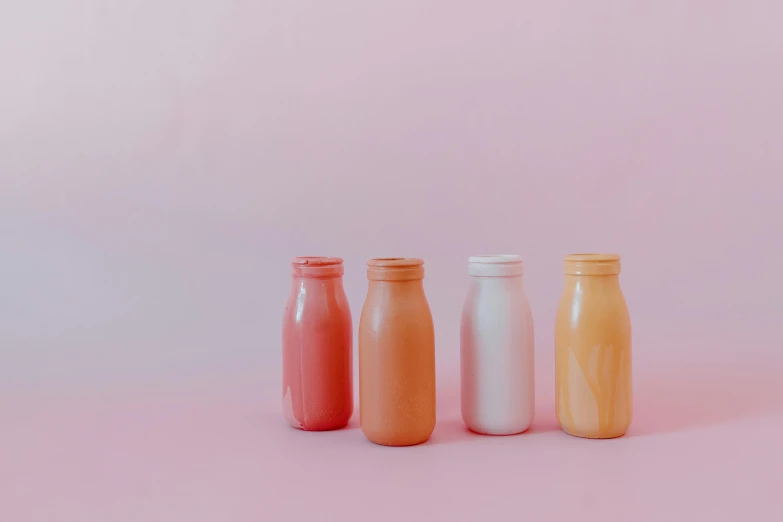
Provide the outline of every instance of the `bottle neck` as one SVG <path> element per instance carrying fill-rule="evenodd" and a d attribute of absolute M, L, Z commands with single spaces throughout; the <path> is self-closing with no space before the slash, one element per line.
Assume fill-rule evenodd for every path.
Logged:
<path fill-rule="evenodd" d="M 299 293 L 308 289 L 317 289 L 320 291 L 327 291 L 341 289 L 343 288 L 343 276 L 323 277 L 304 277 L 294 275 L 292 278 L 292 291 L 295 293 Z"/>
<path fill-rule="evenodd" d="M 293 266 L 291 275 L 295 279 L 318 279 L 322 280 L 335 279 L 342 279 L 344 269 L 342 265 L 334 265 L 336 266 L 320 267 L 309 267 Z"/>
<path fill-rule="evenodd" d="M 619 288 L 619 274 L 601 275 L 583 275 L 565 274 L 565 287 L 568 289 L 577 289 L 581 291 L 590 291 L 593 289 L 605 289 L 614 287 Z"/>
<path fill-rule="evenodd" d="M 516 276 L 498 276 L 494 277 L 480 276 L 473 276 L 470 278 L 473 285 L 490 286 L 500 286 L 504 285 L 523 286 L 523 275 L 518 275 Z"/>
<path fill-rule="evenodd" d="M 392 280 L 382 280 L 368 279 L 368 286 L 371 288 L 383 288 L 391 290 L 403 290 L 408 291 L 412 289 L 423 289 L 423 279 Z"/>

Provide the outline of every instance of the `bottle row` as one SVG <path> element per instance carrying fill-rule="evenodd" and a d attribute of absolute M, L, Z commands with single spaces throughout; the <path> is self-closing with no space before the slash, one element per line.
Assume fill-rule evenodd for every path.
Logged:
<path fill-rule="evenodd" d="M 358 339 L 360 424 L 364 435 L 374 443 L 392 446 L 414 445 L 427 441 L 435 427 L 435 341 L 432 317 L 423 286 L 424 262 L 413 258 L 377 258 L 367 262 L 368 293 L 361 314 Z M 556 415 L 561 428 L 571 435 L 590 438 L 611 438 L 623 435 L 630 425 L 632 413 L 631 380 L 631 333 L 629 313 L 619 283 L 620 257 L 612 254 L 573 254 L 564 258 L 565 283 L 555 322 L 555 361 Z M 471 256 L 468 265 L 470 284 L 463 308 L 460 331 L 461 371 L 461 409 L 464 422 L 472 432 L 490 435 L 510 435 L 526 431 L 534 418 L 534 351 L 533 320 L 523 283 L 523 262 L 517 255 Z M 346 426 L 353 412 L 352 367 L 352 319 L 342 281 L 343 259 L 330 257 L 297 257 L 292 260 L 292 290 L 286 304 L 283 326 L 283 411 L 286 419 L 294 428 L 316 431 L 338 429 Z"/>

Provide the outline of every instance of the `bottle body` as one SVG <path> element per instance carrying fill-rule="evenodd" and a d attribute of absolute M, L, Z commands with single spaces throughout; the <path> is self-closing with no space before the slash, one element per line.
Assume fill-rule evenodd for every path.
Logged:
<path fill-rule="evenodd" d="M 292 289 L 286 304 L 283 323 L 283 415 L 292 427 L 305 430 L 318 431 L 337 429 L 347 426 L 353 411 L 352 372 L 352 323 L 350 310 L 342 281 L 342 259 L 338 265 L 320 264 L 336 258 L 295 258 Z M 297 260 L 305 260 L 303 265 L 296 267 Z"/>
<path fill-rule="evenodd" d="M 534 338 L 532 313 L 523 286 L 521 257 L 515 256 L 479 256 L 471 259 L 470 268 L 472 276 L 463 309 L 460 332 L 461 370 L 461 406 L 463 421 L 472 432 L 493 435 L 507 435 L 520 433 L 528 429 L 533 419 L 535 410 L 534 371 Z M 503 260 L 496 263 L 484 263 L 487 258 Z"/>
<path fill-rule="evenodd" d="M 631 333 L 629 312 L 619 283 L 619 256 L 591 254 L 580 254 L 566 257 L 565 288 L 558 307 L 555 332 L 556 402 L 557 418 L 563 430 L 572 435 L 589 438 L 612 438 L 624 435 L 632 420 Z"/>
<path fill-rule="evenodd" d="M 360 400 L 360 416 L 362 431 L 369 440 L 378 444 L 393 446 L 406 446 L 426 442 L 435 427 L 435 370 L 434 329 L 430 309 L 423 289 L 421 261 L 408 259 L 371 260 L 368 264 L 368 294 L 362 311 L 359 330 Z M 403 263 L 415 264 L 411 268 Z"/>

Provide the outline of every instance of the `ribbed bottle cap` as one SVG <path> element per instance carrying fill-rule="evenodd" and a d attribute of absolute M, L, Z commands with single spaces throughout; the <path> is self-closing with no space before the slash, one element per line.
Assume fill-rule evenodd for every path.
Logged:
<path fill-rule="evenodd" d="M 416 258 L 376 258 L 368 261 L 367 276 L 368 280 L 389 281 L 401 281 L 422 279 L 424 275 L 423 260 Z"/>
<path fill-rule="evenodd" d="M 472 276 L 483 277 L 500 277 L 521 276 L 523 273 L 523 262 L 521 256 L 517 255 L 485 255 L 481 256 L 474 256 L 469 258 L 468 274 Z"/>
<path fill-rule="evenodd" d="M 564 272 L 568 275 L 615 275 L 620 273 L 620 256 L 615 254 L 571 254 L 564 257 Z"/>

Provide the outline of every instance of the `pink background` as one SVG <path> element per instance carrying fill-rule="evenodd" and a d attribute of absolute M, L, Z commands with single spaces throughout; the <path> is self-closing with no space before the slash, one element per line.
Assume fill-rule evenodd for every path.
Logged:
<path fill-rule="evenodd" d="M 579 520 L 782 519 L 780 441 L 783 436 L 782 233 L 783 209 L 783 3 L 769 1 L 545 2 L 348 1 L 312 2 L 35 0 L 0 5 L 0 269 L 0 521 L 457 520 L 575 517 Z M 349 430 L 307 434 L 287 428 L 280 413 L 280 326 L 292 255 L 344 256 L 346 289 L 357 325 L 366 289 L 364 262 L 374 256 L 414 256 L 426 259 L 425 287 L 436 322 L 439 422 L 430 443 L 410 449 L 379 448 L 364 440 L 355 417 Z M 635 421 L 626 439 L 587 442 L 558 432 L 553 410 L 553 320 L 562 284 L 562 255 L 579 251 L 611 251 L 623 255 L 622 281 L 634 325 Z M 537 417 L 529 434 L 498 438 L 468 434 L 459 414 L 458 331 L 469 255 L 521 253 L 536 326 Z"/>

